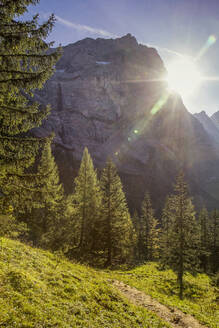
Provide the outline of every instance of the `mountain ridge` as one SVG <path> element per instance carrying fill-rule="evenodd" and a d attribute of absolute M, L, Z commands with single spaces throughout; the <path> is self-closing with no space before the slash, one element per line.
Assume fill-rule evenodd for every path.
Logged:
<path fill-rule="evenodd" d="M 211 117 L 212 121 L 214 122 L 218 129 L 219 129 L 219 111 L 215 112 Z"/>
<path fill-rule="evenodd" d="M 117 166 L 124 183 L 129 202 L 130 208 L 139 208 L 143 195 L 146 190 L 150 191 L 154 200 L 158 197 L 159 208 L 172 187 L 174 179 L 179 169 L 183 167 L 188 177 L 195 181 L 191 185 L 191 189 L 197 199 L 197 203 L 202 204 L 204 200 L 195 186 L 199 185 L 200 189 L 205 190 L 205 186 L 215 175 L 219 182 L 219 173 L 216 168 L 219 162 L 216 144 L 198 120 L 188 112 L 179 96 L 175 94 L 169 94 L 167 84 L 164 79 L 166 72 L 163 62 L 155 49 L 137 43 L 136 39 L 129 34 L 121 38 L 115 39 L 95 39 L 88 38 L 69 45 L 63 48 L 63 55 L 57 64 L 57 70 L 53 76 L 46 84 L 44 89 L 35 95 L 36 100 L 44 104 L 51 103 L 53 112 L 40 128 L 34 130 L 33 133 L 38 136 L 44 136 L 51 132 L 55 132 L 54 150 L 67 193 L 73 189 L 73 178 L 76 174 L 84 147 L 88 147 L 96 167 L 100 169 L 104 166 L 107 156 L 112 157 Z M 211 209 L 216 202 L 212 193 L 207 190 L 207 203 Z"/>
<path fill-rule="evenodd" d="M 201 111 L 200 113 L 195 113 L 194 115 L 200 122 L 209 135 L 213 138 L 216 143 L 219 143 L 219 124 L 217 127 L 216 121 L 213 119 L 212 118 L 216 113 L 214 115 L 210 117 L 207 115 L 205 111 Z"/>

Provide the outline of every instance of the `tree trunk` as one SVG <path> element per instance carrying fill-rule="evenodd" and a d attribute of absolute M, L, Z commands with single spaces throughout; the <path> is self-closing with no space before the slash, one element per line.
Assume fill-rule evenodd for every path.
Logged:
<path fill-rule="evenodd" d="M 82 249 L 83 247 L 84 236 L 85 224 L 86 205 L 86 198 L 87 198 L 86 194 L 87 182 L 87 166 L 85 162 L 85 174 L 83 196 L 83 203 L 82 216 L 81 229 L 79 245 L 78 247 Z"/>
<path fill-rule="evenodd" d="M 179 288 L 179 297 L 182 301 L 183 297 L 183 272 L 179 272 L 178 274 Z"/>
<path fill-rule="evenodd" d="M 179 284 L 179 288 L 180 288 L 179 293 L 179 297 L 182 301 L 183 297 L 183 280 L 184 266 L 183 259 L 184 241 L 183 224 L 183 201 L 181 196 L 180 203 L 180 251 L 179 268 L 178 276 Z"/>
<path fill-rule="evenodd" d="M 112 238 L 111 215 L 111 187 L 110 189 L 111 183 L 111 175 L 109 170 L 108 175 L 109 173 L 108 179 L 109 183 L 108 188 L 108 193 L 107 216 L 107 259 L 105 265 L 106 267 L 112 265 Z"/>

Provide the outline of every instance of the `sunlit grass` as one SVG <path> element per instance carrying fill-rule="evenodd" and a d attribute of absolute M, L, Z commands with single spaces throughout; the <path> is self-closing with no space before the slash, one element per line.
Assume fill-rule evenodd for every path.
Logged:
<path fill-rule="evenodd" d="M 157 263 L 149 263 L 128 271 L 116 271 L 109 275 L 115 279 L 120 280 L 152 296 L 162 303 L 169 306 L 176 307 L 186 313 L 193 315 L 196 319 L 212 328 L 216 328 L 219 321 L 218 311 L 219 309 L 216 301 L 217 289 L 212 285 L 211 280 L 206 274 L 200 274 L 193 276 L 187 273 L 184 278 L 185 288 L 184 292 L 185 298 L 181 301 L 178 297 L 178 287 L 175 273 L 171 270 L 159 271 Z"/>
<path fill-rule="evenodd" d="M 61 327 L 70 328 L 74 327 L 93 328 L 127 328 L 148 327 L 153 328 L 170 327 L 165 323 L 156 316 L 146 310 L 146 309 L 134 306 L 120 296 L 118 292 L 114 290 L 105 274 L 85 266 L 71 263 L 64 259 L 61 259 L 56 255 L 38 249 L 34 249 L 23 244 L 9 240 L 4 239 L 0 250 L 0 327 L 15 328 L 20 327 L 24 328 L 31 327 L 38 328 Z"/>
<path fill-rule="evenodd" d="M 18 242 L 4 239 L 0 251 L 0 326 L 9 328 L 13 327 L 32 327 L 36 328 L 51 327 L 115 328 L 148 327 L 170 327 L 165 323 L 146 309 L 132 305 L 112 287 L 112 279 L 120 280 L 150 295 L 165 305 L 179 308 L 184 312 L 194 315 L 197 319 L 209 327 L 217 328 L 218 316 L 216 301 L 216 288 L 212 286 L 210 277 L 200 273 L 195 277 L 189 274 L 185 274 L 185 299 L 181 302 L 178 297 L 178 288 L 176 282 L 176 276 L 171 270 L 159 271 L 156 263 L 150 263 L 128 271 L 97 271 L 87 266 L 72 263 L 48 252 L 32 248 Z"/>

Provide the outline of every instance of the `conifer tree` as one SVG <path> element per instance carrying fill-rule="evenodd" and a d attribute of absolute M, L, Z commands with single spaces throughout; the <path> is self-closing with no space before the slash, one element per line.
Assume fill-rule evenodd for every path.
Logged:
<path fill-rule="evenodd" d="M 177 178 L 174 190 L 175 192 L 167 201 L 165 208 L 165 219 L 163 224 L 162 235 L 161 239 L 165 241 L 162 245 L 161 262 L 173 269 L 177 274 L 179 286 L 179 296 L 181 300 L 183 297 L 183 276 L 186 270 L 187 271 L 193 272 L 197 270 L 199 262 L 198 258 L 200 245 L 199 240 L 199 232 L 198 225 L 196 221 L 194 207 L 191 198 L 189 198 L 187 185 L 184 180 L 184 176 L 183 172 L 180 172 Z M 168 243 L 167 240 L 167 235 L 168 237 Z"/>
<path fill-rule="evenodd" d="M 175 203 L 174 202 L 174 196 L 168 196 L 166 199 L 164 207 L 162 212 L 161 225 L 160 237 L 159 242 L 160 256 L 160 260 L 163 268 L 165 268 L 166 267 L 168 262 L 171 255 L 171 241 L 172 243 L 171 236 L 171 231 L 173 224 L 173 220 L 174 216 L 173 215 Z"/>
<path fill-rule="evenodd" d="M 218 262 L 219 254 L 219 211 L 215 209 L 211 214 L 210 217 L 210 233 L 211 237 L 210 244 L 210 259 L 211 269 L 214 273 L 218 272 L 219 268 L 219 260 Z"/>
<path fill-rule="evenodd" d="M 133 214 L 132 219 L 133 226 L 136 242 L 134 248 L 134 257 L 135 261 L 139 261 L 140 259 L 141 250 L 144 248 L 141 245 L 141 229 L 140 218 L 137 211 L 135 210 Z"/>
<path fill-rule="evenodd" d="M 70 197 L 63 195 L 62 199 L 55 204 L 54 203 L 53 209 L 50 213 L 47 232 L 42 236 L 41 241 L 42 246 L 43 246 L 54 251 L 60 251 L 68 255 L 71 250 L 72 246 L 72 240 L 73 228 L 71 218 L 74 217 L 74 209 L 70 201 Z"/>
<path fill-rule="evenodd" d="M 27 226 L 23 223 L 19 223 L 16 219 L 13 214 L 13 210 L 12 206 L 10 206 L 6 208 L 4 205 L 4 203 L 8 204 L 7 203 L 4 198 L 0 198 L 0 206 L 1 210 L 0 219 L 0 239 L 1 241 L 1 237 L 11 238 L 15 238 L 23 236 L 27 233 Z"/>
<path fill-rule="evenodd" d="M 0 188 L 11 202 L 14 191 L 14 185 L 10 191 L 9 188 L 4 182 L 7 178 L 18 176 L 18 178 L 26 179 L 26 169 L 33 164 L 40 148 L 45 140 L 35 138 L 25 137 L 25 133 L 34 127 L 39 126 L 43 118 L 47 116 L 49 112 L 49 107 L 44 108 L 39 108 L 39 104 L 32 102 L 33 91 L 43 87 L 43 85 L 53 72 L 53 68 L 59 56 L 59 52 L 46 53 L 52 43 L 46 43 L 45 40 L 54 25 L 54 18 L 53 14 L 44 24 L 38 24 L 38 15 L 35 15 L 31 20 L 25 21 L 21 17 L 27 10 L 27 6 L 37 4 L 39 0 L 1 0 L 0 3 Z"/>
<path fill-rule="evenodd" d="M 122 184 L 117 172 L 116 168 L 112 161 L 108 160 L 105 168 L 103 169 L 101 177 L 101 186 L 103 197 L 103 207 L 102 211 L 103 223 L 103 233 L 104 241 L 103 248 L 106 253 L 106 260 L 105 265 L 110 266 L 116 263 L 121 263 L 129 261 L 132 254 L 133 248 L 133 242 L 132 238 L 133 234 L 133 227 L 128 209 L 126 200 L 125 195 L 122 188 Z"/>
<path fill-rule="evenodd" d="M 142 243 L 143 249 L 141 250 L 143 254 L 143 259 L 149 261 L 153 260 L 155 258 L 157 254 L 158 244 L 158 231 L 157 227 L 158 223 L 154 216 L 154 211 L 152 207 L 151 201 L 149 193 L 146 193 L 144 199 L 142 203 L 141 212 L 141 228 L 142 234 L 141 232 Z"/>
<path fill-rule="evenodd" d="M 199 215 L 200 235 L 200 258 L 201 264 L 200 262 L 201 267 L 206 274 L 209 268 L 209 259 L 210 253 L 211 237 L 212 239 L 210 228 L 210 221 L 207 210 L 204 206 L 200 212 Z"/>
<path fill-rule="evenodd" d="M 96 172 L 93 165 L 92 159 L 89 153 L 87 148 L 85 148 L 83 154 L 79 170 L 78 175 L 75 179 L 75 191 L 72 197 L 73 207 L 74 207 L 73 226 L 72 225 L 73 242 L 74 246 L 80 251 L 80 255 L 84 255 L 90 253 L 96 249 L 98 240 L 97 239 L 97 231 L 99 228 L 99 223 L 101 203 L 101 197 L 100 186 L 98 181 Z"/>
<path fill-rule="evenodd" d="M 38 158 L 39 163 L 36 169 L 34 166 L 31 174 L 30 170 L 26 175 L 7 176 L 4 180 L 6 193 L 9 189 L 11 200 L 10 202 L 14 209 L 14 214 L 17 219 L 26 223 L 29 229 L 30 238 L 37 246 L 41 245 L 42 240 L 46 235 L 54 223 L 55 216 L 59 205 L 63 199 L 63 188 L 59 181 L 59 174 L 51 149 L 51 144 L 52 138 L 48 138 L 41 150 L 40 158 Z"/>
<path fill-rule="evenodd" d="M 64 199 L 64 193 L 62 184 L 60 182 L 58 169 L 54 158 L 52 154 L 51 145 L 51 138 L 45 145 L 42 150 L 41 157 L 39 163 L 35 180 L 34 193 L 34 197 L 31 197 L 33 202 L 31 210 L 32 214 L 29 224 L 33 235 L 32 239 L 35 240 L 40 244 L 42 243 L 47 244 L 46 237 L 48 233 L 54 226 L 56 217 Z M 35 201 L 37 203 L 34 210 L 34 205 Z M 56 231 L 61 227 L 56 226 Z"/>

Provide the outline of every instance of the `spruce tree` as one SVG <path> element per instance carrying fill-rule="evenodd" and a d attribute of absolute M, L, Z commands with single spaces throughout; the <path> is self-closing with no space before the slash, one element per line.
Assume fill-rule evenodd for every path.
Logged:
<path fill-rule="evenodd" d="M 157 256 L 158 242 L 158 231 L 157 227 L 158 223 L 154 216 L 154 211 L 152 207 L 151 201 L 149 193 L 146 193 L 144 199 L 142 203 L 141 212 L 141 236 L 143 249 L 141 251 L 143 256 L 143 260 L 151 261 L 152 260 Z"/>
<path fill-rule="evenodd" d="M 27 174 L 17 175 L 15 176 L 11 175 L 4 179 L 6 193 L 10 192 L 10 202 L 14 210 L 14 214 L 17 219 L 26 223 L 29 229 L 30 238 L 35 245 L 41 245 L 43 240 L 53 224 L 55 219 L 57 209 L 63 198 L 63 188 L 59 181 L 59 174 L 51 149 L 52 138 L 47 138 L 47 140 L 44 144 L 39 156 L 37 167 L 32 167 Z M 43 243 L 45 245 L 45 239 Z"/>
<path fill-rule="evenodd" d="M 23 237 L 26 235 L 27 231 L 27 226 L 23 223 L 19 223 L 14 216 L 12 206 L 6 207 L 5 207 L 4 203 L 7 204 L 7 203 L 4 198 L 0 198 L 0 206 L 1 210 L 0 219 L 0 239 L 1 241 L 1 237 L 12 238 Z"/>
<path fill-rule="evenodd" d="M 165 208 L 162 232 L 162 236 L 161 238 L 164 242 L 162 245 L 161 262 L 173 269 L 177 274 L 179 286 L 179 296 L 181 300 L 183 297 L 183 276 L 186 271 L 194 272 L 197 270 L 199 262 L 199 247 L 200 249 L 198 224 L 196 221 L 194 207 L 191 199 L 188 195 L 188 187 L 184 180 L 184 176 L 183 172 L 180 172 L 177 178 L 174 190 L 175 192 L 167 201 Z"/>
<path fill-rule="evenodd" d="M 129 261 L 131 256 L 133 253 L 133 227 L 128 209 L 125 195 L 122 188 L 122 184 L 117 172 L 116 168 L 112 161 L 108 160 L 105 168 L 103 169 L 101 177 L 101 186 L 103 197 L 102 209 L 103 227 L 102 225 L 104 241 L 103 248 L 106 254 L 106 259 L 105 266 L 110 266 L 117 263 L 124 263 Z"/>
<path fill-rule="evenodd" d="M 34 190 L 32 198 L 31 216 L 29 222 L 27 222 L 30 226 L 32 234 L 32 240 L 34 240 L 40 245 L 47 245 L 47 234 L 53 230 L 55 233 L 61 227 L 57 226 L 55 232 L 54 228 L 56 217 L 59 213 L 59 209 L 64 199 L 64 193 L 62 184 L 60 182 L 58 169 L 54 158 L 52 154 L 51 145 L 51 138 L 45 145 L 42 150 L 41 156 L 37 170 L 37 174 L 35 178 L 35 183 Z M 52 237 L 50 233 L 50 238 Z"/>
<path fill-rule="evenodd" d="M 71 219 L 74 215 L 74 208 L 73 208 L 69 197 L 64 194 L 60 201 L 53 205 L 53 209 L 50 213 L 48 225 L 48 231 L 42 235 L 41 242 L 43 246 L 54 251 L 60 251 L 68 255 L 71 250 L 72 246 L 72 240 L 73 228 Z"/>
<path fill-rule="evenodd" d="M 53 52 L 49 54 L 47 51 L 52 43 L 46 43 L 45 40 L 52 28 L 55 20 L 53 15 L 44 23 L 40 25 L 38 22 L 38 15 L 35 15 L 31 20 L 25 21 L 21 17 L 27 10 L 27 5 L 35 5 L 40 1 L 36 0 L 1 0 L 0 3 L 0 188 L 6 196 L 10 203 L 14 194 L 15 182 L 13 186 L 12 183 L 10 191 L 8 185 L 4 183 L 8 178 L 15 177 L 22 178 L 23 180 L 28 179 L 26 169 L 30 167 L 35 162 L 35 158 L 38 152 L 45 140 L 35 138 L 27 137 L 25 133 L 34 127 L 39 126 L 41 122 L 49 113 L 49 107 L 39 109 L 39 105 L 32 100 L 33 91 L 43 87 L 43 85 L 53 72 L 53 68 L 59 56 L 59 52 Z"/>
<path fill-rule="evenodd" d="M 201 267 L 205 273 L 207 273 L 209 268 L 209 262 L 211 239 L 212 238 L 210 228 L 210 221 L 208 213 L 206 208 L 205 207 L 200 211 L 199 215 L 198 220 L 199 218 L 200 232 L 200 262 Z"/>
<path fill-rule="evenodd" d="M 174 196 L 168 196 L 166 199 L 164 207 L 162 213 L 161 224 L 161 228 L 159 242 L 160 256 L 160 260 L 162 268 L 164 268 L 168 266 L 167 264 L 171 255 L 171 251 L 172 247 L 171 242 L 172 244 L 171 235 L 171 231 L 173 224 L 173 220 L 174 216 L 173 215 L 175 203 L 174 202 Z"/>
<path fill-rule="evenodd" d="M 87 255 L 92 253 L 98 246 L 97 231 L 99 228 L 99 223 L 101 203 L 101 195 L 99 183 L 97 178 L 97 174 L 94 168 L 92 160 L 87 148 L 85 148 L 83 154 L 78 174 L 74 182 L 75 186 L 75 190 L 72 198 L 72 202 L 74 210 L 73 220 L 72 225 L 72 233 L 73 243 L 76 249 L 78 249 L 81 256 Z"/>
<path fill-rule="evenodd" d="M 210 263 L 212 272 L 214 273 L 218 272 L 219 268 L 219 260 L 218 262 L 219 254 L 219 211 L 215 209 L 211 214 L 210 217 L 210 233 L 211 237 L 210 242 Z"/>
<path fill-rule="evenodd" d="M 134 232 L 134 237 L 136 241 L 134 247 L 134 256 L 135 262 L 138 262 L 140 259 L 141 249 L 142 251 L 143 247 L 141 247 L 141 229 L 140 218 L 137 211 L 135 210 L 132 216 L 132 220 Z"/>

